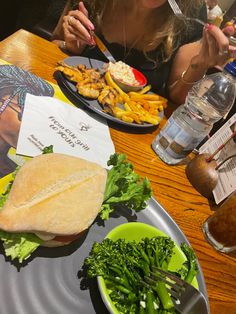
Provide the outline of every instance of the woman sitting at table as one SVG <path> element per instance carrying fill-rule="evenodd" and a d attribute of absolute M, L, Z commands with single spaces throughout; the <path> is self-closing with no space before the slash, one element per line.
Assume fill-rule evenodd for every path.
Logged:
<path fill-rule="evenodd" d="M 236 56 L 236 48 L 230 47 L 228 39 L 220 29 L 212 25 L 208 25 L 204 28 L 196 22 L 180 20 L 174 14 L 167 0 L 88 0 L 77 3 L 75 8 L 72 0 L 68 2 L 55 30 L 54 29 L 53 41 L 61 48 L 74 55 L 81 55 L 107 61 L 95 45 L 92 33 L 94 31 L 105 44 L 116 60 L 121 60 L 143 72 L 146 76 L 154 91 L 163 94 L 178 104 L 182 103 L 193 84 L 202 78 L 208 69 L 217 65 L 222 67 L 230 57 Z M 178 1 L 184 15 L 197 17 L 204 21 L 207 21 L 206 7 L 203 0 L 190 1 L 186 0 Z"/>

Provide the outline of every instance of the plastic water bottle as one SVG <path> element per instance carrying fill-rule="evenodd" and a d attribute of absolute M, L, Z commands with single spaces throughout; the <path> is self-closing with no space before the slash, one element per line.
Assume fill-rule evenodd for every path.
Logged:
<path fill-rule="evenodd" d="M 236 94 L 236 59 L 235 61 L 227 64 L 222 72 L 211 74 L 206 76 L 192 87 L 187 96 L 184 104 L 180 106 L 174 111 L 164 127 L 156 137 L 152 144 L 152 148 L 162 160 L 168 164 L 179 164 L 190 152 L 194 150 L 209 133 L 212 128 L 214 123 L 218 121 L 223 117 L 227 115 L 234 103 Z"/>

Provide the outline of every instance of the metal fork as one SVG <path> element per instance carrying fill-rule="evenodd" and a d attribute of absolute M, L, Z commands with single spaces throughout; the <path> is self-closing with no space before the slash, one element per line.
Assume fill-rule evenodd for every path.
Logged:
<path fill-rule="evenodd" d="M 174 13 L 178 18 L 183 20 L 190 21 L 194 21 L 204 26 L 207 24 L 205 23 L 201 20 L 197 18 L 190 17 L 186 17 L 181 10 L 175 0 L 168 0 L 168 2 Z"/>
<path fill-rule="evenodd" d="M 158 280 L 164 282 L 167 286 L 167 290 L 170 294 L 175 308 L 179 313 L 184 314 L 208 314 L 209 312 L 207 302 L 203 294 L 198 290 L 190 284 L 183 280 L 177 276 L 170 273 L 162 270 L 156 267 L 152 267 L 151 277 L 144 276 L 145 283 L 149 285 L 156 284 Z"/>

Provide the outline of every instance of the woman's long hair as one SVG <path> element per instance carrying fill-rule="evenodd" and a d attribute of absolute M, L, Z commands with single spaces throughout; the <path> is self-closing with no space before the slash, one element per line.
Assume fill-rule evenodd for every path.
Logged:
<path fill-rule="evenodd" d="M 178 48 L 181 39 L 186 32 L 186 28 L 188 27 L 190 33 L 194 28 L 189 23 L 187 24 L 182 20 L 176 18 L 167 1 L 162 6 L 155 9 L 151 12 L 142 36 L 133 48 L 137 48 L 142 51 L 148 57 L 148 51 L 153 50 L 161 44 L 162 56 L 164 60 L 168 60 L 171 56 L 174 50 Z M 121 0 L 84 0 L 85 5 L 89 10 L 91 18 L 95 23 L 97 28 L 103 30 L 103 24 L 105 12 L 109 12 L 109 16 L 113 17 L 113 11 L 118 7 L 125 3 Z M 204 3 L 204 0 L 196 0 L 192 1 L 188 0 L 177 0 L 178 3 L 183 13 L 187 16 L 198 16 L 200 10 Z"/>

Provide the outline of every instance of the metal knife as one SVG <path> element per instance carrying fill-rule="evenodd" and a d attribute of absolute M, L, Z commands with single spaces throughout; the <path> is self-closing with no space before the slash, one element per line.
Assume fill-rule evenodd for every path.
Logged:
<path fill-rule="evenodd" d="M 117 62 L 116 61 L 112 55 L 104 44 L 98 36 L 94 33 L 91 35 L 93 36 L 96 43 L 101 52 L 104 54 L 107 59 L 113 63 Z"/>

